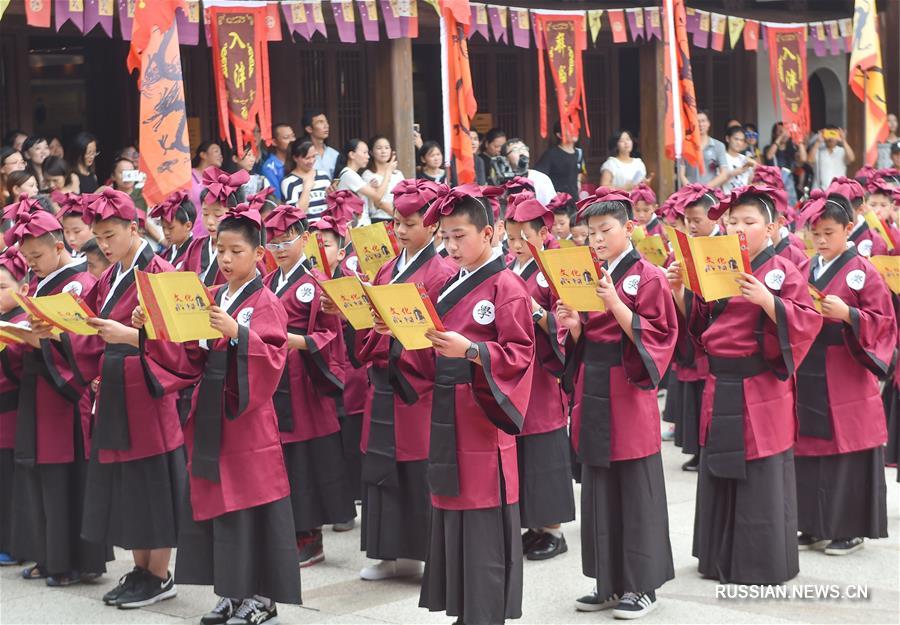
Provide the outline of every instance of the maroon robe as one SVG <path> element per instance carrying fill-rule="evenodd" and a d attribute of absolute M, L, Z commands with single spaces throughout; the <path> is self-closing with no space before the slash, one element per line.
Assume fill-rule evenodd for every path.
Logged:
<path fill-rule="evenodd" d="M 812 268 L 808 274 L 810 283 L 826 295 L 836 295 L 851 308 L 851 325 L 826 318 L 815 344 L 797 374 L 797 405 L 799 424 L 799 436 L 795 444 L 795 454 L 799 456 L 816 456 L 842 454 L 882 446 L 887 440 L 886 420 L 878 382 L 888 371 L 897 341 L 897 327 L 891 294 L 877 270 L 851 246 L 817 279 L 813 279 Z M 816 267 L 817 257 L 810 265 Z"/>
<path fill-rule="evenodd" d="M 436 357 L 435 387 L 428 473 L 433 505 L 439 509 L 460 510 L 491 508 L 519 502 L 516 434 L 520 433 L 528 406 L 534 366 L 534 335 L 530 296 L 519 278 L 507 270 L 502 257 L 496 257 L 471 275 L 459 286 L 450 290 L 458 274 L 448 281 L 436 306 L 445 328 L 459 333 L 477 344 L 482 367 L 461 358 Z M 501 499 L 501 470 L 505 487 L 505 498 Z"/>
<path fill-rule="evenodd" d="M 344 411 L 349 415 L 364 413 L 368 386 L 368 365 L 360 362 L 356 359 L 355 331 L 347 321 L 342 318 L 343 337 L 346 353 L 346 362 L 344 366 L 345 376 L 345 381 L 343 397 Z M 348 254 L 334 271 L 335 277 L 345 277 L 356 275 L 351 266 L 358 271 L 358 260 L 355 254 Z"/>
<path fill-rule="evenodd" d="M 778 243 L 774 245 L 775 251 L 777 254 L 789 260 L 797 267 L 801 274 L 806 274 L 809 266 L 809 258 L 806 253 L 805 248 L 801 249 L 794 245 L 788 237 L 784 237 Z"/>
<path fill-rule="evenodd" d="M 217 256 L 213 257 L 215 245 L 213 242 L 211 251 L 210 246 L 211 240 L 208 235 L 193 238 L 188 247 L 183 257 L 182 270 L 191 271 L 198 274 L 206 286 L 213 286 L 223 284 L 225 280 L 218 268 Z"/>
<path fill-rule="evenodd" d="M 159 255 L 173 266 L 177 271 L 188 270 L 194 271 L 186 266 L 186 262 L 188 258 L 187 254 L 195 240 L 193 233 L 189 233 L 187 240 L 179 246 L 171 245 L 164 249 Z"/>
<path fill-rule="evenodd" d="M 894 245 L 893 249 L 888 252 L 889 255 L 894 256 L 900 255 L 900 228 L 897 224 L 893 223 L 889 223 L 887 227 L 889 236 L 890 236 Z"/>
<path fill-rule="evenodd" d="M 305 261 L 295 269 L 281 289 L 277 290 L 281 269 L 277 269 L 264 278 L 264 285 L 280 299 L 288 317 L 287 333 L 304 336 L 307 350 L 288 349 L 284 370 L 279 376 L 279 382 L 274 397 L 282 443 L 291 443 L 323 437 L 339 431 L 340 427 L 334 398 L 344 391 L 344 352 L 341 340 L 341 326 L 339 317 L 321 313 L 321 291 Z"/>
<path fill-rule="evenodd" d="M 139 349 L 124 345 L 107 344 L 97 336 L 81 337 L 77 353 L 84 353 L 83 379 L 91 380 L 99 375 L 101 379 L 96 402 L 97 412 L 91 446 L 99 448 L 98 457 L 100 463 L 125 462 L 163 454 L 179 448 L 184 442 L 176 404 L 179 390 L 190 385 L 192 368 L 184 347 L 178 344 L 157 342 L 156 352 L 167 352 L 164 366 L 144 356 Z M 108 268 L 85 297 L 86 302 L 100 318 L 111 319 L 130 327 L 132 313 L 138 302 L 133 270 L 126 273 L 107 302 L 119 266 L 118 262 Z M 148 273 L 172 272 L 175 268 L 154 254 L 146 243 L 139 253 L 135 266 Z"/>
<path fill-rule="evenodd" d="M 23 354 L 23 372 L 16 429 L 16 461 L 27 465 L 42 464 L 69 463 L 75 460 L 73 427 L 83 427 L 80 418 L 76 424 L 76 407 L 90 379 L 82 373 L 89 365 L 78 347 L 78 338 L 63 332 L 58 340 L 44 340 L 40 349 L 26 348 Z M 80 296 L 87 294 L 94 286 L 96 279 L 86 271 L 86 264 L 83 259 L 73 263 L 45 282 L 37 282 L 31 296 L 47 296 L 67 292 Z"/>
<path fill-rule="evenodd" d="M 862 224 L 855 226 L 848 239 L 853 242 L 862 256 L 869 257 L 888 254 L 887 244 L 878 232 L 871 229 L 865 221 Z"/>
<path fill-rule="evenodd" d="M 582 313 L 583 327 L 577 345 L 568 340 L 566 348 L 567 370 L 566 385 L 575 389 L 572 414 L 572 440 L 581 461 L 593 466 L 608 467 L 610 462 L 642 458 L 658 453 L 661 447 L 660 419 L 656 389 L 673 356 L 677 338 L 677 312 L 665 276 L 659 268 L 642 259 L 637 251 L 632 249 L 611 272 L 618 295 L 634 314 L 632 326 L 635 341 L 629 340 L 611 312 Z M 603 350 L 605 363 L 599 366 L 594 363 L 593 353 Z M 608 385 L 593 378 L 608 374 Z"/>
<path fill-rule="evenodd" d="M 648 223 L 644 227 L 647 236 L 660 235 L 663 241 L 667 241 L 664 229 L 664 225 L 660 219 L 655 215 L 653 215 Z"/>
<path fill-rule="evenodd" d="M 224 338 L 209 341 L 205 367 L 194 367 L 195 376 L 203 372 L 194 395 L 191 412 L 184 429 L 188 456 L 191 505 L 194 520 L 203 521 L 231 512 L 255 507 L 289 497 L 290 491 L 273 400 L 286 360 L 288 317 L 278 297 L 264 286 L 261 278 L 257 277 L 244 288 L 228 311 L 239 323 L 238 340 Z M 227 285 L 222 285 L 214 295 L 220 305 Z"/>
<path fill-rule="evenodd" d="M 760 307 L 739 296 L 708 303 L 697 297 L 691 314 L 690 332 L 709 356 L 710 370 L 705 387 L 700 418 L 700 445 L 707 448 L 707 454 L 722 454 L 724 467 L 715 469 L 710 463 L 712 474 L 718 477 L 735 478 L 745 474 L 744 459 L 753 460 L 778 454 L 793 447 L 796 431 L 793 375 L 810 348 L 822 324 L 822 318 L 815 309 L 805 279 L 791 262 L 776 254 L 771 246 L 762 251 L 751 263 L 754 276 L 766 285 L 775 297 L 777 324 L 772 322 Z M 729 384 L 722 384 L 722 404 L 727 398 L 736 401 L 740 406 L 728 406 L 728 414 L 719 413 L 713 418 L 714 400 L 719 382 L 716 372 L 736 363 L 751 368 L 738 374 L 720 374 Z M 711 438 L 717 439 L 711 449 Z M 716 435 L 710 436 L 715 427 Z"/>
<path fill-rule="evenodd" d="M 14 450 L 18 401 L 22 371 L 22 361 L 25 350 L 30 348 L 24 343 L 7 345 L 0 353 L 0 449 Z M 22 309 L 18 307 L 0 315 L 0 320 L 12 323 L 17 323 L 29 320 L 29 315 Z"/>
<path fill-rule="evenodd" d="M 521 435 L 539 434 L 556 430 L 566 426 L 568 422 L 567 402 L 560 381 L 564 371 L 565 361 L 562 347 L 559 343 L 556 322 L 553 311 L 556 302 L 548 283 L 532 258 L 518 276 L 523 280 L 530 295 L 546 312 L 549 333 L 538 327 L 534 327 L 536 365 L 534 369 L 529 405 Z M 515 261 L 508 266 L 511 272 L 515 266 Z"/>
<path fill-rule="evenodd" d="M 370 439 L 376 390 L 374 385 L 367 386 L 360 445 L 362 453 L 372 452 L 403 462 L 424 460 L 428 458 L 429 448 L 430 421 L 427 416 L 431 413 L 434 378 L 427 375 L 431 368 L 428 361 L 434 357 L 429 350 L 402 350 L 396 340 L 371 330 L 356 332 L 356 358 L 376 369 L 375 375 L 393 376 L 405 393 L 395 393 L 393 399 L 393 439 L 380 440 L 378 435 Z M 436 253 L 433 245 L 429 244 L 401 273 L 396 271 L 399 256 L 386 263 L 376 275 L 373 284 L 380 285 L 395 283 L 415 283 L 424 285 L 432 301 L 436 303 L 441 288 L 456 271 L 455 266 Z"/>
<path fill-rule="evenodd" d="M 790 245 L 797 248 L 805 254 L 807 248 L 804 239 L 792 232 L 789 232 L 786 238 L 790 241 Z"/>

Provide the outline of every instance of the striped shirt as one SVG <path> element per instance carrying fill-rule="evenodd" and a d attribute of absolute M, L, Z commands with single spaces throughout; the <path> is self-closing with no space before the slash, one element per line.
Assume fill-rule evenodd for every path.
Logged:
<path fill-rule="evenodd" d="M 331 184 L 331 179 L 327 172 L 316 170 L 314 183 L 309 195 L 309 204 L 306 210 L 308 221 L 315 221 L 327 209 L 326 200 L 327 191 Z M 296 205 L 303 191 L 303 178 L 291 172 L 282 180 L 281 187 L 283 201 L 287 204 Z"/>

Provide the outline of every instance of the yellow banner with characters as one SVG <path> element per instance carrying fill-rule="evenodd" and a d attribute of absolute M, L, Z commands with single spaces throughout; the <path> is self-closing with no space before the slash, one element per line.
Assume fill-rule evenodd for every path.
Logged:
<path fill-rule="evenodd" d="M 414 350 L 432 347 L 432 343 L 425 335 L 426 330 L 435 329 L 443 331 L 443 327 L 427 296 L 423 296 L 419 287 L 409 282 L 374 286 L 362 285 L 372 306 L 390 329 L 393 336 L 408 350 Z"/>

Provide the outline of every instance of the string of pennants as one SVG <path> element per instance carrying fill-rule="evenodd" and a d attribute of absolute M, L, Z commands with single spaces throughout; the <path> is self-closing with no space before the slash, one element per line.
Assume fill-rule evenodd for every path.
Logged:
<path fill-rule="evenodd" d="M 417 0 L 326 0 L 332 11 L 339 42 L 356 43 L 358 22 L 365 41 L 379 41 L 382 23 L 387 39 L 419 37 Z M 27 24 L 49 29 L 53 10 L 55 30 L 59 31 L 65 23 L 71 23 L 84 34 L 99 26 L 108 37 L 113 37 L 113 13 L 118 13 L 121 37 L 130 41 L 135 0 L 28 0 L 25 4 Z M 742 45 L 747 51 L 766 45 L 765 28 L 768 23 L 691 8 L 686 8 L 687 28 L 695 47 L 724 51 L 727 42 L 733 50 Z M 533 47 L 534 10 L 474 2 L 470 2 L 471 14 L 470 39 L 477 36 L 485 40 L 527 48 Z M 646 42 L 662 38 L 661 7 L 577 11 L 586 15 L 585 25 L 594 44 L 604 26 L 609 29 L 614 44 Z M 329 39 L 323 5 L 325 0 L 267 0 L 267 41 L 282 41 L 282 18 L 289 32 L 307 41 Z M 844 54 L 851 51 L 852 18 L 807 23 L 809 45 L 817 56 Z M 204 0 L 186 0 L 187 12 L 177 12 L 179 41 L 183 45 L 199 45 Z M 438 0 L 423 1 L 439 12 Z M 0 0 L 0 17 L 10 2 Z M 203 24 L 206 41 L 209 41 L 209 22 Z"/>

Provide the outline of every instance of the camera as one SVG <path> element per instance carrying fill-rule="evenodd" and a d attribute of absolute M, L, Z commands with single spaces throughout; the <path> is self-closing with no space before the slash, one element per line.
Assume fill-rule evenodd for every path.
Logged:
<path fill-rule="evenodd" d="M 491 169 L 495 172 L 498 184 L 504 183 L 512 179 L 516 176 L 526 176 L 529 168 L 529 156 L 526 154 L 521 154 L 514 170 L 506 156 L 496 156 L 491 158 Z"/>

